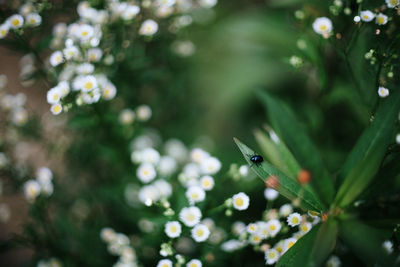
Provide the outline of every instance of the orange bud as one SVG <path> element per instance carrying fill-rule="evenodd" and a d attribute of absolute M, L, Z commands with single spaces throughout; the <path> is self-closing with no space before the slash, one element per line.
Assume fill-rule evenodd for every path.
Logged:
<path fill-rule="evenodd" d="M 212 253 L 208 253 L 205 258 L 207 260 L 205 261 L 212 262 L 215 260 L 215 255 Z"/>
<path fill-rule="evenodd" d="M 267 178 L 264 182 L 266 187 L 268 188 L 277 189 L 279 186 L 279 181 L 277 176 L 276 175 L 272 175 L 268 177 Z"/>
<path fill-rule="evenodd" d="M 310 182 L 311 178 L 311 173 L 308 171 L 303 169 L 299 171 L 297 175 L 298 182 L 302 185 L 308 184 Z"/>
<path fill-rule="evenodd" d="M 323 213 L 325 214 L 322 214 L 321 218 L 323 222 L 327 221 L 328 217 L 328 213 Z"/>

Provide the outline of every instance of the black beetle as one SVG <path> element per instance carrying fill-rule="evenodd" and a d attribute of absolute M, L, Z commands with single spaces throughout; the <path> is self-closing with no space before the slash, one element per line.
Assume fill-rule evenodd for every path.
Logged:
<path fill-rule="evenodd" d="M 263 158 L 261 155 L 253 154 L 255 155 L 250 156 L 250 161 L 257 166 L 262 163 L 264 159 Z"/>

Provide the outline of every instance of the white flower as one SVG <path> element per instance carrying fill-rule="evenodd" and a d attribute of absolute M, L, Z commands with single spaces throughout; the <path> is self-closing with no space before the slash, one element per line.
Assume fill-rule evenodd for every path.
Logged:
<path fill-rule="evenodd" d="M 257 222 L 258 229 L 257 232 L 260 236 L 262 239 L 266 239 L 269 235 L 269 230 L 267 222 L 262 221 L 258 221 L 260 222 Z"/>
<path fill-rule="evenodd" d="M 172 267 L 173 265 L 172 261 L 168 259 L 162 259 L 164 260 L 160 260 L 157 265 L 156 267 Z"/>
<path fill-rule="evenodd" d="M 275 219 L 272 219 L 267 222 L 267 223 L 269 231 L 269 235 L 272 237 L 274 237 L 278 234 L 281 229 L 281 224 L 279 220 Z"/>
<path fill-rule="evenodd" d="M 200 184 L 201 186 L 204 190 L 209 191 L 213 189 L 215 183 L 213 178 L 210 176 L 204 176 L 200 178 Z"/>
<path fill-rule="evenodd" d="M 191 231 L 191 235 L 193 239 L 197 242 L 203 242 L 207 240 L 210 234 L 210 231 L 208 227 L 202 224 L 197 224 Z"/>
<path fill-rule="evenodd" d="M 122 124 L 127 125 L 132 124 L 135 118 L 135 113 L 130 109 L 123 109 L 119 115 L 119 120 L 121 123 Z"/>
<path fill-rule="evenodd" d="M 246 232 L 246 226 L 243 222 L 239 221 L 235 222 L 232 226 L 232 232 L 236 235 L 240 235 L 245 232 Z"/>
<path fill-rule="evenodd" d="M 50 182 L 48 183 L 41 184 L 41 191 L 44 195 L 49 196 L 53 193 L 54 187 L 53 189 L 53 184 Z"/>
<path fill-rule="evenodd" d="M 152 185 L 146 185 L 148 186 L 144 186 L 140 189 L 138 197 L 140 201 L 146 205 L 146 206 L 150 206 L 160 198 L 160 195 L 158 190 L 157 187 L 156 187 Z"/>
<path fill-rule="evenodd" d="M 83 75 L 87 75 L 93 73 L 94 69 L 94 65 L 91 64 L 86 62 L 87 63 L 83 63 L 77 66 L 76 69 L 77 73 Z"/>
<path fill-rule="evenodd" d="M 84 24 L 77 27 L 76 32 L 78 38 L 84 41 L 90 39 L 94 34 L 94 28 L 91 26 L 87 24 Z"/>
<path fill-rule="evenodd" d="M 102 96 L 105 100 L 109 100 L 113 99 L 116 95 L 117 91 L 116 87 L 110 82 L 109 82 L 105 84 L 102 89 Z"/>
<path fill-rule="evenodd" d="M 102 50 L 99 48 L 90 48 L 87 53 L 87 59 L 91 62 L 96 62 L 100 61 L 101 58 L 103 54 Z"/>
<path fill-rule="evenodd" d="M 186 267 L 202 267 L 202 264 L 200 260 L 196 259 L 193 259 L 189 261 L 186 265 Z"/>
<path fill-rule="evenodd" d="M 66 59 L 68 60 L 75 59 L 75 60 L 79 58 L 80 54 L 80 53 L 77 47 L 75 46 L 70 46 L 63 49 L 63 53 Z"/>
<path fill-rule="evenodd" d="M 211 8 L 215 6 L 217 4 L 218 0 L 200 0 L 199 3 L 201 7 L 207 8 Z"/>
<path fill-rule="evenodd" d="M 242 177 L 246 177 L 248 174 L 248 166 L 246 165 L 242 165 L 241 167 L 240 165 L 239 172 Z"/>
<path fill-rule="evenodd" d="M 364 22 L 369 22 L 373 20 L 375 16 L 372 12 L 368 10 L 363 10 L 365 11 L 361 11 L 360 14 L 361 20 L 366 21 Z"/>
<path fill-rule="evenodd" d="M 257 233 L 253 234 L 251 234 L 249 238 L 249 242 L 253 245 L 257 245 L 261 243 L 262 239 L 262 237 Z"/>
<path fill-rule="evenodd" d="M 390 254 L 393 252 L 393 244 L 390 240 L 386 240 L 382 245 L 382 246 L 387 253 Z"/>
<path fill-rule="evenodd" d="M 50 110 L 53 115 L 57 115 L 61 113 L 63 109 L 61 105 L 62 104 L 57 103 L 55 104 L 53 104 L 50 108 Z"/>
<path fill-rule="evenodd" d="M 250 199 L 249 198 L 245 193 L 241 192 L 237 194 L 236 194 L 232 197 L 233 203 L 233 207 L 238 210 L 245 210 L 248 208 Z"/>
<path fill-rule="evenodd" d="M 67 27 L 65 23 L 57 23 L 53 28 L 53 34 L 58 37 L 61 37 L 65 35 L 67 31 Z"/>
<path fill-rule="evenodd" d="M 107 227 L 102 229 L 101 228 L 100 236 L 102 240 L 108 243 L 112 242 L 116 237 L 116 232 L 112 229 Z"/>
<path fill-rule="evenodd" d="M 258 228 L 257 224 L 253 223 L 250 223 L 247 227 L 247 229 L 246 227 L 248 233 L 253 234 L 257 232 Z"/>
<path fill-rule="evenodd" d="M 388 21 L 388 16 L 385 15 L 381 13 L 379 13 L 376 17 L 376 24 L 381 25 L 385 25 Z"/>
<path fill-rule="evenodd" d="M 221 245 L 221 249 L 224 251 L 228 252 L 232 252 L 241 248 L 247 244 L 243 241 L 241 241 L 233 239 L 225 242 Z"/>
<path fill-rule="evenodd" d="M 148 183 L 153 180 L 156 176 L 156 171 L 153 165 L 149 163 L 142 163 L 138 168 L 136 174 L 139 180 L 144 183 Z"/>
<path fill-rule="evenodd" d="M 136 114 L 139 121 L 147 121 L 151 118 L 152 114 L 152 111 L 150 107 L 146 105 L 141 105 L 136 108 Z"/>
<path fill-rule="evenodd" d="M 172 193 L 172 186 L 165 180 L 162 179 L 155 181 L 153 184 L 157 189 L 159 193 L 160 197 L 168 198 Z"/>
<path fill-rule="evenodd" d="M 70 91 L 70 87 L 67 81 L 60 81 L 62 82 L 58 83 L 57 88 L 58 88 L 62 98 L 63 97 L 64 97 L 68 95 Z"/>
<path fill-rule="evenodd" d="M 34 8 L 33 4 L 29 2 L 26 2 L 26 3 L 20 6 L 19 9 L 19 13 L 24 16 L 25 16 L 32 12 Z"/>
<path fill-rule="evenodd" d="M 400 5 L 400 0 L 385 0 L 387 5 L 389 8 L 393 8 L 399 5 Z"/>
<path fill-rule="evenodd" d="M 279 215 L 282 217 L 288 217 L 293 211 L 293 207 L 289 204 L 285 204 L 281 206 L 279 210 Z"/>
<path fill-rule="evenodd" d="M 300 214 L 295 212 L 295 213 L 290 214 L 287 218 L 287 222 L 289 226 L 293 227 L 299 225 L 301 223 L 302 219 Z"/>
<path fill-rule="evenodd" d="M 304 222 L 302 223 L 301 223 L 299 227 L 300 231 L 304 234 L 310 231 L 312 227 L 312 224 L 309 222 Z"/>
<path fill-rule="evenodd" d="M 139 30 L 139 34 L 147 36 L 151 36 L 155 34 L 158 30 L 158 25 L 154 20 L 148 19 L 143 22 Z"/>
<path fill-rule="evenodd" d="M 384 98 L 388 96 L 389 94 L 389 90 L 386 88 L 381 86 L 381 87 L 378 88 L 378 95 L 382 98 Z"/>
<path fill-rule="evenodd" d="M 180 219 L 186 226 L 191 227 L 199 223 L 202 216 L 202 214 L 199 208 L 194 206 L 190 207 L 186 207 L 181 210 L 179 214 L 179 217 Z"/>
<path fill-rule="evenodd" d="M 169 221 L 171 222 L 167 222 L 165 226 L 165 232 L 168 237 L 172 238 L 176 238 L 180 236 L 182 231 L 180 223 L 177 221 Z"/>
<path fill-rule="evenodd" d="M 41 24 L 42 20 L 41 16 L 39 14 L 35 13 L 31 13 L 27 15 L 26 19 L 28 24 L 34 26 L 39 26 Z"/>
<path fill-rule="evenodd" d="M 19 107 L 15 109 L 14 108 L 12 115 L 12 119 L 11 119 L 14 124 L 18 126 L 24 125 L 27 122 L 28 118 L 28 112 L 23 108 Z"/>
<path fill-rule="evenodd" d="M 141 158 L 142 162 L 150 163 L 154 165 L 155 165 L 159 162 L 160 158 L 160 155 L 158 151 L 152 148 L 145 148 L 145 149 L 141 151 Z"/>
<path fill-rule="evenodd" d="M 205 192 L 201 187 L 197 186 L 190 186 L 187 190 L 185 195 L 191 204 L 192 204 L 203 201 L 205 198 Z"/>
<path fill-rule="evenodd" d="M 283 253 L 284 253 L 294 245 L 297 241 L 297 239 L 295 238 L 289 238 L 284 240 L 283 249 Z"/>
<path fill-rule="evenodd" d="M 326 17 L 318 17 L 313 23 L 313 25 L 312 25 L 315 32 L 322 35 L 329 35 L 332 31 L 333 28 L 332 23 L 330 19 Z"/>
<path fill-rule="evenodd" d="M 140 12 L 140 8 L 138 6 L 134 5 L 128 5 L 122 13 L 121 16 L 122 19 L 126 20 L 130 20 L 134 18 Z"/>
<path fill-rule="evenodd" d="M 23 23 L 24 23 L 24 19 L 21 15 L 17 14 L 15 14 L 8 18 L 8 20 L 9 24 L 12 29 L 16 29 L 22 27 Z"/>
<path fill-rule="evenodd" d="M 399 144 L 400 144 L 400 133 L 396 135 L 396 143 Z"/>
<path fill-rule="evenodd" d="M 264 191 L 264 195 L 266 199 L 271 201 L 276 199 L 279 195 L 278 191 L 275 190 L 270 188 L 266 188 Z"/>
<path fill-rule="evenodd" d="M 265 256 L 266 264 L 271 265 L 277 262 L 279 258 L 280 255 L 278 251 L 277 250 L 272 248 L 273 249 L 269 249 L 265 252 Z"/>
<path fill-rule="evenodd" d="M 360 22 L 361 19 L 360 16 L 355 16 L 353 19 L 353 21 L 357 23 Z"/>
<path fill-rule="evenodd" d="M 64 61 L 63 59 L 63 55 L 61 51 L 56 51 L 52 53 L 50 57 L 50 61 L 49 59 L 51 66 L 53 66 L 54 67 L 60 64 Z"/>
<path fill-rule="evenodd" d="M 160 174 L 164 176 L 168 176 L 172 174 L 176 171 L 177 167 L 177 163 L 174 158 L 173 158 L 169 156 L 162 156 L 158 164 L 157 168 Z"/>
<path fill-rule="evenodd" d="M 221 166 L 221 162 L 216 158 L 214 157 L 210 157 L 202 161 L 200 167 L 203 174 L 207 174 L 211 175 L 216 173 L 220 170 Z"/>
<path fill-rule="evenodd" d="M 47 102 L 50 104 L 55 104 L 59 103 L 62 96 L 62 94 L 58 86 L 55 87 L 50 89 L 47 93 Z"/>
<path fill-rule="evenodd" d="M 98 86 L 96 78 L 92 75 L 85 75 L 87 76 L 83 76 L 80 82 L 80 88 L 82 91 L 83 92 L 89 92 L 96 88 Z"/>
<path fill-rule="evenodd" d="M 210 156 L 207 152 L 200 148 L 195 148 L 190 151 L 190 157 L 192 161 L 199 164 Z"/>
<path fill-rule="evenodd" d="M 41 189 L 40 185 L 37 181 L 33 180 L 28 180 L 24 185 L 24 194 L 26 198 L 29 202 L 33 202 L 40 193 Z"/>
<path fill-rule="evenodd" d="M 36 172 L 36 178 L 39 183 L 42 184 L 50 183 L 52 181 L 53 175 L 52 171 L 49 168 L 45 167 L 40 167 Z"/>
<path fill-rule="evenodd" d="M 4 24 L 0 25 L 0 39 L 2 39 L 7 35 L 9 31 L 9 27 L 10 27 L 8 23 L 2 23 Z"/>
<path fill-rule="evenodd" d="M 341 262 L 339 258 L 340 257 L 338 257 L 334 255 L 333 255 L 327 260 L 326 265 L 326 267 L 339 267 L 341 266 Z"/>
<path fill-rule="evenodd" d="M 176 2 L 176 0 L 156 0 L 155 3 L 158 6 L 170 7 L 174 5 Z"/>

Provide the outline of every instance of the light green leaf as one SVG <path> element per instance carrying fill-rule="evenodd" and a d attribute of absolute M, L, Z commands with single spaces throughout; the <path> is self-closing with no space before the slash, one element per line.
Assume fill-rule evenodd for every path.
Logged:
<path fill-rule="evenodd" d="M 376 263 L 380 266 L 395 266 L 393 258 L 386 253 L 383 248 L 382 245 L 385 240 L 390 237 L 390 232 L 388 232 L 374 228 L 358 221 L 354 219 L 340 221 L 339 228 L 339 235 L 342 240 L 352 249 L 367 266 L 377 266 Z"/>
<path fill-rule="evenodd" d="M 313 262 L 313 266 L 319 266 L 323 263 L 333 250 L 335 246 L 337 237 L 338 229 L 338 225 L 337 221 L 333 219 L 329 219 L 327 222 L 323 223 L 318 232 L 316 237 L 314 246 L 311 253 L 311 261 Z"/>
<path fill-rule="evenodd" d="M 372 123 L 364 132 L 360 138 L 347 159 L 339 176 L 339 182 L 343 181 L 338 191 L 335 202 L 339 207 L 345 207 L 354 201 L 364 190 L 368 186 L 379 169 L 386 152 L 388 145 L 393 142 L 398 113 L 400 109 L 400 93 L 396 93 L 385 99 L 383 99 L 381 104 Z"/>
<path fill-rule="evenodd" d="M 293 112 L 286 104 L 264 92 L 260 92 L 259 95 L 267 110 L 272 125 L 278 134 L 284 141 L 302 168 L 309 170 L 312 174 L 311 186 L 313 187 L 321 200 L 328 206 L 334 198 L 334 188 L 333 181 L 329 173 L 325 167 L 318 150 L 308 136 L 303 126 L 295 116 Z"/>
<path fill-rule="evenodd" d="M 277 176 L 279 182 L 279 186 L 275 189 L 281 194 L 287 198 L 291 200 L 298 199 L 300 207 L 305 210 L 309 210 L 314 211 L 321 213 L 325 211 L 325 207 L 315 195 L 311 192 L 297 183 L 294 179 L 290 178 L 273 166 L 264 160 L 261 164 L 257 165 L 253 164 L 250 160 L 250 157 L 255 154 L 255 152 L 235 138 L 233 138 L 244 156 L 246 160 L 252 167 L 252 168 L 260 178 L 264 181 L 270 176 L 273 175 Z"/>

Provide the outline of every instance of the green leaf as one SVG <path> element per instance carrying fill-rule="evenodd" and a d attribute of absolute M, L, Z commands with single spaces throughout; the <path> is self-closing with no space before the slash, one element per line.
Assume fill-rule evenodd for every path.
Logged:
<path fill-rule="evenodd" d="M 339 229 L 339 235 L 342 240 L 352 249 L 367 266 L 377 266 L 374 264 L 378 263 L 380 267 L 381 266 L 394 266 L 394 259 L 385 252 L 382 246 L 383 242 L 390 237 L 390 232 L 389 232 L 371 227 L 354 219 L 350 219 L 341 221 L 340 220 Z"/>
<path fill-rule="evenodd" d="M 371 125 L 366 129 L 349 155 L 339 176 L 339 182 L 343 181 L 338 191 L 335 202 L 339 207 L 345 207 L 354 201 L 364 190 L 368 186 L 379 169 L 388 146 L 394 138 L 398 113 L 400 108 L 400 93 L 396 93 L 383 100 Z"/>
<path fill-rule="evenodd" d="M 313 266 L 319 266 L 323 263 L 333 250 L 335 246 L 338 232 L 338 225 L 337 221 L 333 219 L 329 219 L 327 222 L 323 223 L 318 232 L 316 237 L 314 246 L 311 253 L 311 259 L 313 263 Z"/>
<path fill-rule="evenodd" d="M 267 110 L 271 122 L 278 135 L 282 138 L 299 163 L 302 168 L 309 170 L 312 174 L 311 186 L 313 187 L 321 200 L 328 206 L 334 198 L 334 186 L 333 181 L 322 160 L 319 152 L 308 136 L 303 126 L 295 116 L 293 112 L 286 104 L 279 100 L 272 97 L 264 92 L 258 92 Z"/>
<path fill-rule="evenodd" d="M 305 267 L 312 266 L 310 261 L 311 257 L 310 251 L 313 249 L 321 224 L 318 224 L 312 228 L 309 232 L 298 240 L 285 254 L 281 257 L 275 267 L 301 266 Z"/>
<path fill-rule="evenodd" d="M 258 165 L 254 165 L 250 160 L 250 156 L 254 155 L 255 152 L 235 138 L 234 140 L 238 146 L 244 156 L 246 160 L 252 167 L 252 168 L 261 179 L 265 181 L 267 177 L 273 175 L 277 176 L 279 181 L 279 186 L 275 189 L 281 194 L 287 198 L 291 200 L 298 199 L 300 207 L 305 210 L 309 210 L 314 211 L 321 213 L 325 211 L 325 207 L 315 195 L 311 192 L 297 183 L 294 179 L 290 178 L 273 166 L 265 161 Z"/>

